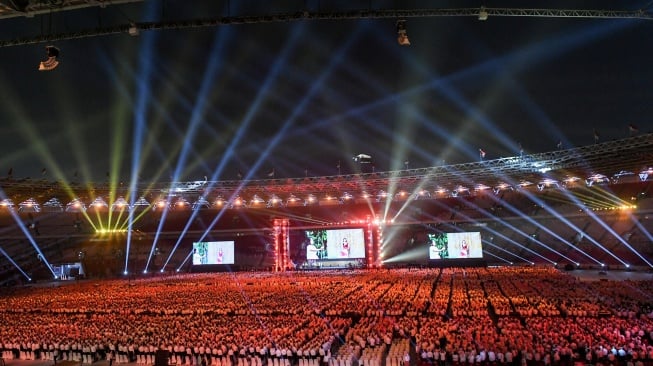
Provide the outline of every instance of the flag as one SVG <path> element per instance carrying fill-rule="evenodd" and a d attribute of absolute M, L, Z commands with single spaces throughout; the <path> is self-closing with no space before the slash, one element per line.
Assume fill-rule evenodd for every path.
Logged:
<path fill-rule="evenodd" d="M 599 139 L 599 135 L 596 130 L 597 129 L 593 129 L 593 135 L 595 143 L 598 143 Z"/>
<path fill-rule="evenodd" d="M 242 173 L 239 169 L 239 171 L 237 171 L 237 177 L 238 179 L 242 179 L 243 177 Z"/>
<path fill-rule="evenodd" d="M 479 154 L 481 159 L 482 159 L 486 156 L 486 152 L 482 149 L 479 148 Z"/>
<path fill-rule="evenodd" d="M 275 172 L 274 168 L 266 175 L 269 177 L 273 177 L 275 176 Z"/>
<path fill-rule="evenodd" d="M 41 171 L 41 172 L 42 175 L 46 175 L 47 171 L 46 167 L 45 169 L 44 167 Z"/>
<path fill-rule="evenodd" d="M 563 144 L 561 140 L 557 143 L 557 146 L 556 144 L 557 149 L 562 149 Z"/>
<path fill-rule="evenodd" d="M 639 132 L 638 128 L 634 125 L 633 124 L 629 124 L 628 129 L 629 127 L 629 131 L 631 135 L 636 134 Z"/>

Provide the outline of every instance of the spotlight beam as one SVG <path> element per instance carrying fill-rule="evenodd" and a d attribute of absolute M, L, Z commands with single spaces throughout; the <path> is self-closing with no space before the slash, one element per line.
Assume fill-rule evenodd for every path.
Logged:
<path fill-rule="evenodd" d="M 143 43 L 140 49 L 139 66 L 140 71 L 139 75 L 136 79 L 138 90 L 136 102 L 133 115 L 135 122 L 133 128 L 133 136 L 131 174 L 129 186 L 130 197 L 129 195 L 130 208 L 133 207 L 136 200 L 136 196 L 140 166 L 142 143 L 144 139 L 144 135 L 147 125 L 147 106 L 150 99 L 150 80 L 152 72 L 152 54 L 154 49 L 156 38 L 153 34 L 148 33 L 142 37 Z M 127 220 L 127 230 L 126 251 L 124 272 L 128 271 L 129 256 L 132 238 L 132 232 L 134 212 L 130 210 Z M 146 11 L 151 15 L 155 12 L 155 7 L 153 3 L 149 3 Z"/>
<path fill-rule="evenodd" d="M 349 35 L 346 41 L 333 55 L 330 63 L 324 71 L 318 76 L 310 87 L 305 96 L 293 110 L 291 114 L 286 120 L 277 132 L 262 151 L 261 156 L 255 163 L 249 173 L 248 177 L 261 166 L 264 159 L 282 140 L 285 137 L 286 133 L 305 109 L 308 104 L 316 94 L 320 91 L 335 68 L 344 61 L 344 56 L 350 47 L 353 45 L 360 34 L 362 28 L 358 27 L 355 33 Z"/>
<path fill-rule="evenodd" d="M 539 245 L 568 260 L 572 262 L 577 263 L 577 262 L 568 257 L 556 250 L 547 245 L 541 241 L 530 236 L 521 230 L 491 214 L 487 210 L 483 209 L 476 205 L 470 202 L 464 201 L 466 205 L 481 213 L 486 217 L 493 220 L 496 220 L 505 226 L 521 235 L 522 237 L 527 238 L 533 241 Z M 468 220 L 473 220 L 472 218 L 467 216 Z"/>
<path fill-rule="evenodd" d="M 257 95 L 240 124 L 239 128 L 234 137 L 231 141 L 218 165 L 214 170 L 210 179 L 212 187 L 217 178 L 221 175 L 227 163 L 235 152 L 236 147 L 244 137 L 245 133 L 265 99 L 272 89 L 272 85 L 278 78 L 281 74 L 281 71 L 295 46 L 301 32 L 292 32 L 291 37 L 283 50 L 273 65 Z M 224 213 L 221 209 L 198 241 L 202 241 L 217 223 Z M 164 268 L 171 259 L 174 252 L 174 248 L 164 264 Z M 238 191 L 243 187 L 242 183 L 233 194 L 235 196 Z M 208 188 L 203 196 L 204 197 L 211 191 Z M 191 217 L 190 222 L 195 217 Z M 230 197 L 229 201 L 234 198 Z"/>
<path fill-rule="evenodd" d="M 56 275 L 53 270 L 52 267 L 34 239 L 30 233 L 28 229 L 24 224 L 18 215 L 14 210 L 10 209 L 9 212 L 12 217 L 25 236 L 38 254 L 45 264 L 54 277 L 56 278 Z M 5 192 L 0 187 L 0 198 L 7 199 Z"/>
<path fill-rule="evenodd" d="M 551 230 L 545 227 L 523 213 L 507 202 L 503 202 L 493 195 L 487 195 L 496 203 L 498 203 L 510 208 L 515 213 L 524 219 L 545 231 L 579 252 L 598 264 L 602 264 L 602 263 L 588 254 L 573 245 L 556 234 Z M 576 228 L 571 223 L 552 209 L 551 208 L 528 191 L 524 190 L 524 192 L 530 200 L 545 208 L 548 212 L 562 221 L 571 228 Z M 540 241 L 531 237 L 522 231 L 509 225 L 502 220 L 500 220 L 501 223 L 512 228 L 522 235 L 524 235 L 539 244 L 574 263 L 578 264 L 577 262 L 571 259 L 546 245 Z M 491 218 L 495 216 L 485 210 L 481 210 L 483 214 Z M 468 180 L 456 171 L 452 174 L 459 176 L 464 181 Z M 502 177 L 507 181 L 511 181 L 510 177 Z M 514 186 L 519 186 L 513 182 L 510 183 Z M 479 206 L 469 203 L 465 203 L 477 207 Z"/>
<path fill-rule="evenodd" d="M 513 262 L 506 260 L 506 259 L 491 253 L 485 250 L 483 250 L 484 253 L 496 258 L 504 262 L 511 264 L 513 264 Z M 533 262 L 528 261 L 525 262 L 533 264 L 531 263 Z"/>
<path fill-rule="evenodd" d="M 184 265 L 192 255 L 193 254 L 193 250 L 192 247 L 189 253 L 182 262 L 176 270 L 178 273 Z M 165 266 L 161 268 L 161 271 L 164 271 Z"/>
<path fill-rule="evenodd" d="M 566 225 L 573 230 L 578 234 L 582 234 L 591 242 L 618 261 L 627 267 L 628 265 L 626 262 L 619 258 L 613 253 L 607 249 L 599 243 L 593 238 L 585 233 L 572 223 L 566 218 L 560 215 L 551 208 L 545 203 L 534 195 L 526 190 L 522 191 L 530 200 L 546 210 L 550 214 L 557 218 Z M 597 264 L 602 264 L 599 260 L 594 259 Z M 521 216 L 527 218 L 522 212 Z M 570 243 L 568 244 L 573 247 L 575 247 Z M 568 242 L 564 241 L 566 243 Z"/>
<path fill-rule="evenodd" d="M 545 209 L 548 212 L 554 215 L 564 222 L 578 234 L 582 234 L 591 242 L 624 265 L 629 268 L 629 264 L 619 258 L 613 253 L 602 245 L 588 234 L 579 229 L 565 218 L 558 214 L 551 208 L 529 192 L 525 192 L 529 197 L 533 197 L 531 200 L 535 199 L 539 205 Z M 650 266 L 653 266 L 649 261 L 645 259 L 638 253 L 605 223 L 601 220 L 590 210 L 585 210 L 585 213 L 593 220 L 603 227 L 607 231 L 611 233 L 615 238 L 623 243 L 627 247 L 642 259 Z M 563 191 L 563 194 L 572 202 L 581 207 L 584 205 L 572 194 L 567 191 Z"/>
<path fill-rule="evenodd" d="M 507 208 L 512 212 L 533 225 L 562 242 L 591 260 L 598 264 L 602 264 L 601 262 L 579 248 L 573 245 L 568 241 L 547 227 L 539 223 L 519 210 L 508 202 L 502 201 L 498 198 L 493 196 L 490 196 L 494 203 L 498 203 Z M 563 221 L 563 218 L 567 226 L 572 225 L 568 221 L 561 216 L 550 209 L 553 216 Z M 525 191 L 530 200 L 544 207 L 544 203 L 538 200 L 538 202 L 533 201 L 534 196 L 528 192 Z M 577 262 L 572 260 L 575 264 Z"/>
<path fill-rule="evenodd" d="M 487 240 L 483 239 L 482 242 L 497 249 L 510 255 L 520 259 L 527 263 L 531 264 L 535 263 L 522 257 L 503 248 Z M 490 254 L 492 253 L 487 252 L 484 249 L 484 252 Z M 496 257 L 502 259 L 504 258 Z M 512 265 L 512 262 L 508 262 L 511 263 Z"/>
<path fill-rule="evenodd" d="M 589 210 L 586 210 L 586 213 L 596 222 L 609 233 L 644 262 L 650 267 L 653 267 L 653 264 L 638 252 L 626 241 L 608 225 L 602 220 L 593 212 Z M 585 234 L 592 242 L 596 241 L 589 236 L 590 235 Z M 622 260 L 621 263 L 628 267 L 629 265 Z M 603 250 L 609 253 L 613 253 L 606 249 L 605 249 Z M 602 247 L 597 241 L 596 244 Z M 618 258 L 613 254 L 612 257 Z"/>
<path fill-rule="evenodd" d="M 156 152 L 159 159 L 164 162 L 157 173 L 152 175 L 150 186 L 144 189 L 144 191 L 150 190 L 157 180 L 164 172 L 165 168 L 169 163 L 165 160 L 170 160 L 170 157 L 179 147 L 173 147 L 168 151 L 164 152 L 155 139 L 156 133 L 160 127 L 156 125 L 151 124 L 148 129 L 148 133 L 145 137 L 145 145 L 152 149 Z M 171 131 L 180 135 L 183 133 L 167 113 L 167 111 L 160 101 L 154 100 L 150 98 L 149 102 L 156 112 L 162 115 L 163 119 L 166 123 L 166 127 Z M 102 62 L 109 71 L 112 80 L 119 80 L 119 75 L 115 72 L 113 66 L 106 60 L 110 59 L 111 55 L 102 52 L 103 57 L 100 58 Z M 121 83 L 116 83 L 117 88 L 125 98 L 131 100 L 133 99 L 127 87 Z M 190 110 L 189 103 L 180 95 L 174 96 L 183 102 L 183 106 Z M 140 156 L 141 164 L 146 157 L 150 150 L 145 150 Z M 129 73 L 137 82 L 142 79 L 133 73 Z M 170 80 L 164 76 L 160 79 L 165 82 Z M 199 155 L 193 150 L 193 152 L 199 157 Z M 166 155 L 167 152 L 171 155 Z"/>
<path fill-rule="evenodd" d="M 477 205 L 463 199 L 464 204 L 480 212 L 485 216 L 493 220 L 498 220 L 498 222 L 523 236 L 524 237 L 529 238 L 539 245 L 564 258 L 576 264 L 577 262 L 538 240 L 534 239 L 522 231 L 493 215 L 486 210 L 481 208 Z M 506 237 L 502 234 L 491 229 L 488 229 L 496 235 L 498 235 L 509 241 L 546 260 L 554 264 L 555 262 L 510 239 Z M 456 212 L 470 222 L 476 220 L 461 212 Z M 450 209 L 449 207 L 436 200 L 436 202 L 442 209 Z M 460 177 L 464 181 L 468 180 L 456 171 L 451 172 L 451 173 Z M 491 199 L 496 200 L 498 199 L 490 194 Z M 516 211 L 521 216 L 523 216 L 522 212 Z"/>
<path fill-rule="evenodd" d="M 161 270 L 164 270 L 171 258 L 174 253 L 187 233 L 189 229 L 195 218 L 199 212 L 200 208 L 196 207 L 192 212 L 191 217 L 187 221 L 176 242 L 172 250 L 163 266 L 162 266 Z M 155 247 L 156 241 L 151 248 L 145 268 L 143 272 L 147 272 L 148 270 L 151 259 L 154 253 Z"/>
<path fill-rule="evenodd" d="M 207 64 L 204 76 L 198 94 L 196 103 L 191 115 L 190 122 L 185 135 L 185 141 L 191 141 L 197 132 L 202 122 L 203 117 L 207 110 L 210 99 L 210 92 L 214 84 L 214 82 L 222 66 L 222 62 L 221 55 L 225 47 L 227 36 L 230 32 L 216 32 L 215 38 Z M 184 144 L 177 162 L 173 175 L 173 181 L 176 181 L 181 174 L 181 170 L 185 167 L 191 144 Z M 182 239 L 181 235 L 179 239 L 171 251 L 163 268 L 167 265 Z M 157 231 L 161 230 L 164 220 L 167 215 L 167 210 L 165 210 Z M 150 251 L 150 259 L 157 243 L 158 235 L 157 235 Z M 172 188 L 168 196 L 168 202 L 172 196 Z M 151 260 L 148 258 L 147 266 Z"/>
<path fill-rule="evenodd" d="M 250 107 L 240 123 L 237 131 L 224 153 L 223 157 L 214 171 L 211 181 L 215 180 L 216 177 L 220 176 L 226 165 L 235 153 L 236 148 L 244 137 L 246 131 L 263 104 L 268 95 L 272 93 L 272 86 L 281 75 L 283 69 L 296 45 L 303 28 L 303 26 L 295 32 L 291 32 L 290 37 L 286 42 L 286 45 L 276 59 L 259 90 Z"/>
<path fill-rule="evenodd" d="M 293 135 L 301 135 L 306 133 L 310 130 L 347 122 L 350 117 L 363 114 L 390 103 L 395 103 L 398 99 L 423 93 L 430 90 L 438 90 L 447 98 L 465 111 L 468 104 L 451 89 L 450 84 L 467 80 L 475 80 L 480 76 L 485 76 L 487 72 L 494 69 L 498 63 L 517 64 L 523 69 L 524 65 L 533 66 L 554 56 L 558 56 L 579 46 L 584 45 L 590 40 L 596 40 L 612 34 L 617 30 L 625 28 L 626 24 L 616 23 L 606 27 L 602 25 L 596 25 L 585 28 L 575 34 L 552 38 L 543 41 L 533 45 L 483 62 L 454 73 L 448 75 L 436 77 L 425 83 L 400 92 L 357 107 L 335 116 L 328 117 L 302 129 L 295 130 Z M 474 151 L 466 150 L 467 154 L 476 158 L 478 154 L 474 148 Z M 514 142 L 509 139 L 504 139 L 505 146 L 513 146 Z M 429 126 L 433 124 L 425 124 Z"/>
<path fill-rule="evenodd" d="M 280 142 L 294 122 L 299 116 L 313 96 L 317 93 L 335 68 L 343 59 L 346 51 L 354 42 L 360 32 L 360 27 L 357 33 L 349 36 L 347 42 L 341 46 L 337 52 L 333 56 L 332 61 L 325 71 L 324 70 L 311 86 L 305 97 L 300 102 L 272 139 L 266 146 L 259 158 L 250 170 L 238 189 L 231 195 L 234 197 L 248 178 L 260 167 L 265 158 L 274 147 Z M 250 119 L 246 119 L 247 124 L 241 126 L 235 138 L 221 162 L 216 171 L 221 171 L 227 161 L 233 153 L 233 144 L 241 139 L 244 131 L 244 127 L 249 124 Z M 224 211 L 220 211 L 209 225 L 205 233 L 200 241 L 209 233 L 221 217 Z M 284 56 L 289 49 L 287 47 L 284 51 Z M 282 64 L 277 63 L 276 65 L 281 68 Z M 257 95 L 256 102 L 260 102 Z M 293 32 L 293 34 L 298 34 L 301 32 Z M 276 80 L 276 73 L 273 75 Z M 265 90 L 266 94 L 269 91 Z"/>
<path fill-rule="evenodd" d="M 1 246 L 0 248 L 0 253 L 2 253 L 12 264 L 28 281 L 31 281 L 32 280 L 23 270 L 5 251 Z"/>
<path fill-rule="evenodd" d="M 653 242 L 653 235 L 640 223 L 638 218 L 631 214 L 629 214 L 631 220 L 640 231 L 642 233 L 648 238 L 650 242 Z"/>

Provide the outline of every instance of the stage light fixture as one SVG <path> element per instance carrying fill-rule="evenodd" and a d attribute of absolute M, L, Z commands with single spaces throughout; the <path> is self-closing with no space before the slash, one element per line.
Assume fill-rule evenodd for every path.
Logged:
<path fill-rule="evenodd" d="M 40 62 L 39 67 L 39 71 L 50 71 L 56 68 L 59 63 L 58 59 L 60 51 L 57 47 L 49 45 L 51 46 L 46 46 L 46 50 L 47 60 Z"/>
<path fill-rule="evenodd" d="M 148 209 L 151 205 L 144 197 L 140 197 L 133 205 L 132 207 L 134 211 L 140 211 Z"/>
<path fill-rule="evenodd" d="M 404 20 L 398 20 L 396 25 L 397 31 L 397 40 L 399 45 L 404 46 L 409 46 L 410 44 L 409 38 L 408 38 L 407 34 L 406 21 Z"/>
<path fill-rule="evenodd" d="M 488 13 L 485 7 L 481 7 L 479 13 L 478 18 L 480 21 L 484 21 L 488 19 Z"/>
<path fill-rule="evenodd" d="M 8 210 L 13 210 L 15 206 L 14 201 L 8 198 L 6 198 L 0 201 L 0 208 L 2 208 Z"/>
<path fill-rule="evenodd" d="M 41 208 L 37 201 L 33 198 L 28 198 L 28 199 L 20 203 L 18 211 L 21 212 L 40 212 Z"/>
<path fill-rule="evenodd" d="M 245 200 L 239 196 L 238 196 L 234 199 L 233 200 L 231 206 L 231 208 L 237 208 L 246 207 Z"/>
<path fill-rule="evenodd" d="M 179 211 L 186 210 L 191 207 L 190 203 L 189 202 L 186 198 L 182 197 L 178 197 L 174 202 L 173 206 L 175 210 Z"/>
<path fill-rule="evenodd" d="M 167 199 L 163 198 L 161 198 L 157 200 L 154 205 L 153 208 L 155 211 L 164 211 L 168 209 L 170 205 L 170 204 Z"/>
<path fill-rule="evenodd" d="M 79 198 L 75 198 L 67 204 L 65 210 L 67 212 L 82 212 L 86 210 L 86 206 Z"/>
<path fill-rule="evenodd" d="M 137 36 L 139 35 L 139 31 L 138 27 L 134 24 L 131 24 L 128 30 L 128 34 L 131 36 Z"/>
<path fill-rule="evenodd" d="M 282 199 L 278 196 L 276 194 L 272 194 L 268 200 L 267 203 L 267 207 L 278 207 L 282 205 L 283 203 Z"/>
<path fill-rule="evenodd" d="M 202 209 L 206 209 L 210 208 L 211 204 L 210 203 L 205 197 L 201 196 L 199 196 L 197 200 L 192 204 L 192 210 L 194 211 Z"/>
<path fill-rule="evenodd" d="M 48 212 L 62 212 L 63 210 L 63 206 L 61 202 L 56 198 L 53 197 L 47 201 L 43 204 L 43 211 Z"/>
<path fill-rule="evenodd" d="M 249 203 L 249 207 L 254 207 L 252 208 L 259 207 L 264 207 L 266 206 L 266 202 L 257 194 L 253 194 L 255 195 L 250 199 Z"/>
<path fill-rule="evenodd" d="M 308 194 L 305 199 L 304 202 L 304 206 L 306 206 L 313 205 L 318 203 L 318 201 L 317 197 L 313 194 Z"/>
<path fill-rule="evenodd" d="M 288 197 L 286 201 L 286 206 L 291 207 L 300 206 L 304 205 L 304 201 L 293 194 L 291 193 Z"/>
<path fill-rule="evenodd" d="M 216 208 L 222 208 L 225 204 L 225 200 L 222 196 L 218 196 L 213 202 L 213 207 Z"/>
<path fill-rule="evenodd" d="M 87 211 L 102 212 L 106 211 L 109 207 L 106 201 L 101 197 L 96 197 L 89 205 L 87 208 Z"/>
<path fill-rule="evenodd" d="M 124 211 L 129 211 L 131 208 L 129 204 L 124 197 L 120 197 L 114 201 L 111 206 L 111 211 L 117 212 Z"/>

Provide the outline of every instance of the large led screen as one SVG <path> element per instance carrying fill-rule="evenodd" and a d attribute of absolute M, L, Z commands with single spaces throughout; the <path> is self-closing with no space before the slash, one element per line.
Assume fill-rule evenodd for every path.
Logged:
<path fill-rule="evenodd" d="M 193 243 L 192 265 L 204 265 L 227 264 L 234 264 L 234 241 L 213 241 L 209 242 L 197 242 Z"/>
<path fill-rule="evenodd" d="M 480 232 L 460 232 L 456 233 L 446 233 L 428 234 L 429 244 L 429 259 L 448 259 L 471 258 L 483 258 L 482 244 Z"/>
<path fill-rule="evenodd" d="M 306 246 L 306 259 L 310 261 L 318 260 L 345 259 L 358 259 L 365 258 L 365 249 L 364 230 L 361 228 L 353 229 L 308 230 L 305 232 L 308 242 Z"/>

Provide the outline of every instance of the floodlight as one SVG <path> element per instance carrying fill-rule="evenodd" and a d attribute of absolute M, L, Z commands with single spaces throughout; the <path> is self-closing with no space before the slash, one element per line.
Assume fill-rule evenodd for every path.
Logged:
<path fill-rule="evenodd" d="M 134 24 L 131 24 L 128 30 L 128 34 L 131 36 L 137 36 L 139 35 L 139 31 L 138 27 Z"/>
<path fill-rule="evenodd" d="M 488 11 L 484 8 L 486 7 L 481 7 L 479 12 L 478 19 L 482 21 L 484 21 L 488 19 Z"/>
<path fill-rule="evenodd" d="M 60 51 L 57 47 L 49 45 L 51 46 L 46 46 L 46 50 L 47 60 L 40 62 L 39 67 L 39 71 L 50 71 L 56 68 L 59 63 L 58 59 Z"/>

